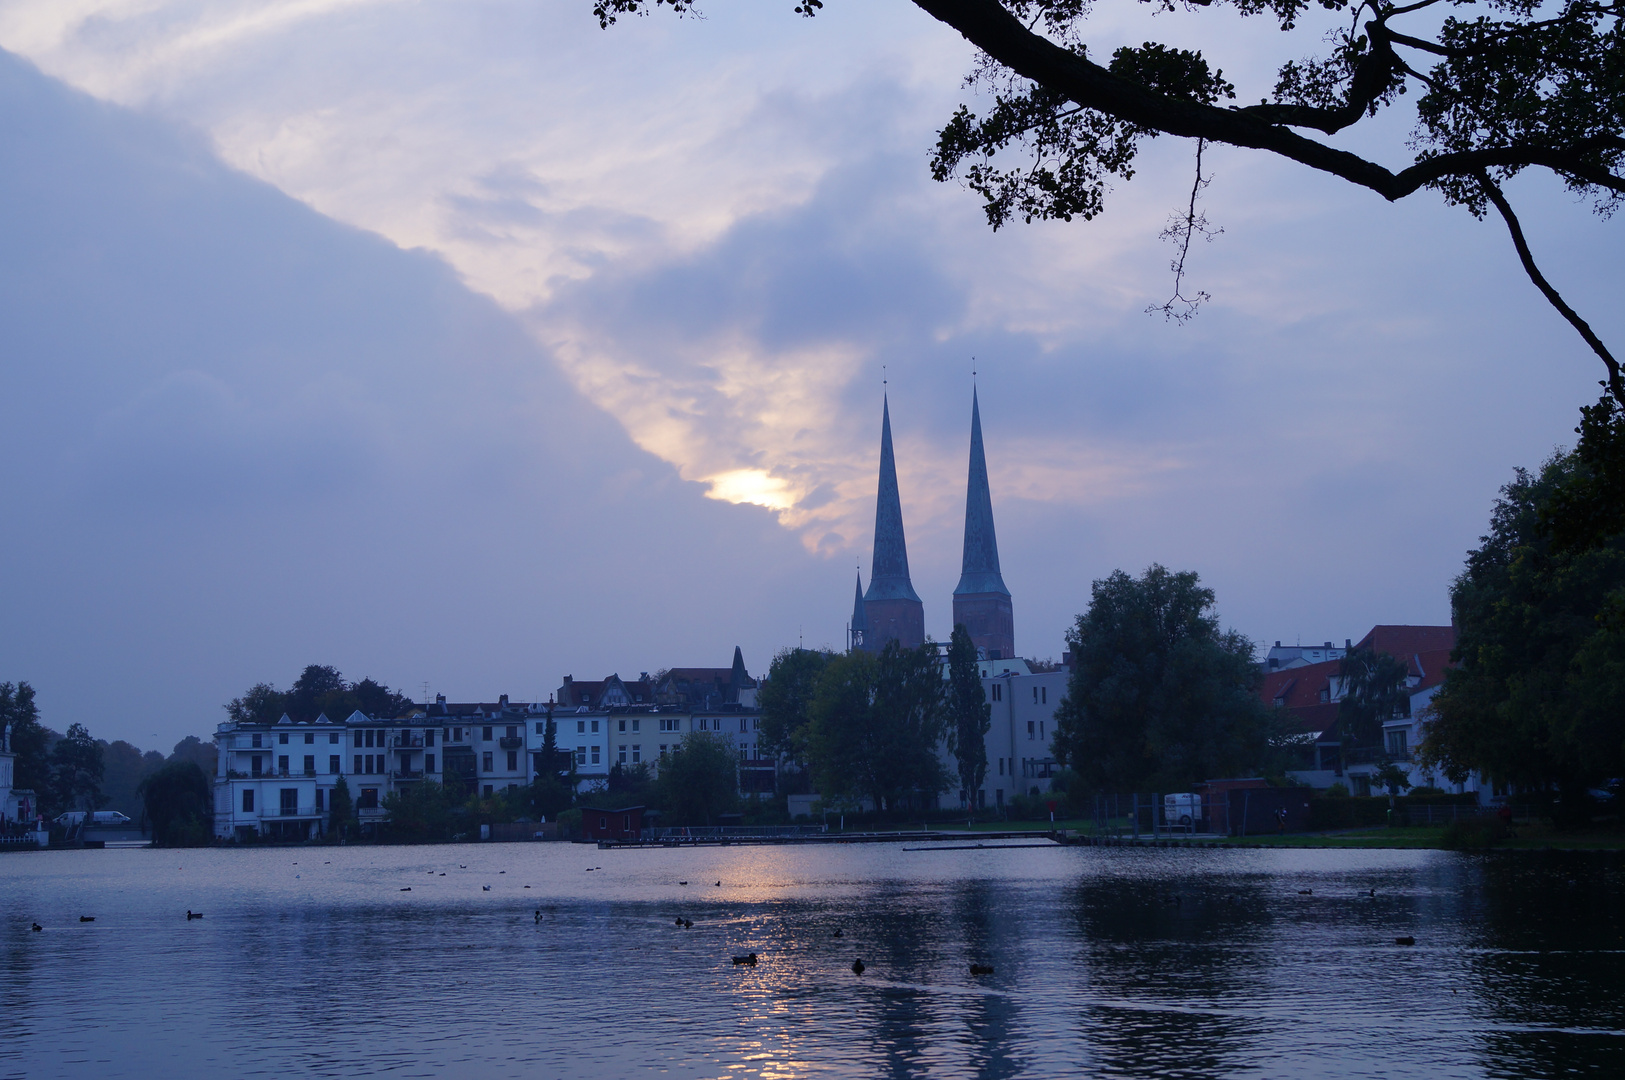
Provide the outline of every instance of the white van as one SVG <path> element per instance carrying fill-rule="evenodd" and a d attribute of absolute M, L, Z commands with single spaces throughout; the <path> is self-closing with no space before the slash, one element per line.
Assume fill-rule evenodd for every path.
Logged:
<path fill-rule="evenodd" d="M 1164 796 L 1164 824 L 1174 826 L 1189 828 L 1203 820 L 1203 805 L 1201 795 L 1192 793 L 1169 794 Z"/>
<path fill-rule="evenodd" d="M 118 811 L 95 811 L 92 816 L 91 825 L 105 827 L 120 826 L 130 823 L 132 819 Z M 66 827 L 76 826 L 85 820 L 85 811 L 67 811 L 54 819 L 56 824 Z"/>

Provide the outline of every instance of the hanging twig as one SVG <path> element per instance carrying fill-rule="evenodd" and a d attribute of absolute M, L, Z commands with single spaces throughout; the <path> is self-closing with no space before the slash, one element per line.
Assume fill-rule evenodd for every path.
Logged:
<path fill-rule="evenodd" d="M 1197 143 L 1195 176 L 1186 213 L 1172 216 L 1168 224 L 1159 235 L 1159 239 L 1179 243 L 1178 256 L 1169 264 L 1174 276 L 1174 291 L 1170 299 L 1162 305 L 1150 305 L 1146 310 L 1147 314 L 1161 312 L 1167 318 L 1181 323 L 1189 319 L 1196 313 L 1200 304 L 1212 298 L 1206 291 L 1198 291 L 1189 299 L 1182 294 L 1183 278 L 1193 236 L 1199 234 L 1208 242 L 1223 232 L 1222 228 L 1209 226 L 1204 213 L 1198 213 L 1197 204 L 1200 193 L 1211 183 L 1212 177 L 1202 176 L 1202 155 L 1206 141 L 1199 138 Z"/>
<path fill-rule="evenodd" d="M 1608 371 L 1607 385 L 1611 395 L 1625 407 L 1625 381 L 1619 363 L 1587 323 L 1565 301 L 1539 270 L 1533 259 L 1520 224 L 1503 192 L 1484 170 L 1475 174 L 1479 185 L 1490 202 L 1494 204 L 1506 223 L 1520 259 L 1529 277 L 1551 304 L 1575 328 L 1597 356 L 1602 359 Z"/>

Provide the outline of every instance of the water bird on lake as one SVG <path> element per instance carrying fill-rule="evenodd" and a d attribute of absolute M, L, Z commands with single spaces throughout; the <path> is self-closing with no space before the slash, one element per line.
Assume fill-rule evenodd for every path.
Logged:
<path fill-rule="evenodd" d="M 756 966 L 758 958 L 756 953 L 752 952 L 743 956 L 732 956 L 732 963 L 737 966 Z"/>
<path fill-rule="evenodd" d="M 482 891 L 491 891 L 491 886 L 487 885 L 482 885 Z"/>
<path fill-rule="evenodd" d="M 521 888 L 525 889 L 528 889 L 533 888 L 529 885 L 526 885 Z"/>
<path fill-rule="evenodd" d="M 538 923 L 542 920 L 542 914 L 540 909 L 535 909 L 534 915 L 533 922 Z"/>
<path fill-rule="evenodd" d="M 1373 897 L 1375 896 L 1375 892 L 1374 888 L 1368 889 L 1368 896 Z"/>
<path fill-rule="evenodd" d="M 1298 891 L 1298 895 L 1312 895 L 1312 889 L 1302 889 Z"/>
<path fill-rule="evenodd" d="M 832 936 L 837 937 L 843 937 L 843 932 L 842 928 L 837 927 L 833 932 Z"/>
<path fill-rule="evenodd" d="M 856 974 L 861 976 L 867 967 L 860 958 L 855 960 L 851 966 L 851 970 Z"/>
<path fill-rule="evenodd" d="M 714 883 L 716 887 L 720 887 L 721 885 L 720 879 Z"/>
<path fill-rule="evenodd" d="M 400 891 L 404 892 L 408 891 L 412 891 L 410 887 L 404 887 L 399 890 Z"/>
<path fill-rule="evenodd" d="M 685 880 L 681 881 L 679 881 L 679 885 L 683 886 L 687 886 L 688 882 Z"/>
<path fill-rule="evenodd" d="M 36 922 L 32 923 L 32 932 L 41 932 L 44 928 Z"/>
<path fill-rule="evenodd" d="M 467 868 L 466 864 L 458 864 L 458 868 Z"/>
<path fill-rule="evenodd" d="M 1394 938 L 1396 945 L 1405 946 L 1413 946 L 1415 943 L 1415 938 L 1412 936 L 1404 936 Z"/>
<path fill-rule="evenodd" d="M 188 921 L 196 919 L 200 919 L 204 917 L 204 913 L 200 912 L 194 912 L 189 909 L 186 912 L 186 917 Z"/>
<path fill-rule="evenodd" d="M 81 916 L 80 915 L 79 920 L 81 923 L 94 922 L 96 917 Z"/>
<path fill-rule="evenodd" d="M 683 924 L 685 928 L 691 928 L 693 925 L 692 921 L 684 918 Z"/>
<path fill-rule="evenodd" d="M 994 973 L 994 967 L 991 965 L 984 965 L 972 963 L 969 970 L 972 976 L 990 975 Z"/>
<path fill-rule="evenodd" d="M 678 927 L 682 927 L 684 922 L 683 918 L 680 916 L 675 919 L 675 925 Z"/>

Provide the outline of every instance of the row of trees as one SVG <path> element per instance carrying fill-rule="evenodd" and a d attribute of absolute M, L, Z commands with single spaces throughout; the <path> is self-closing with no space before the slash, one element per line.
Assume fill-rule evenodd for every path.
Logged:
<path fill-rule="evenodd" d="M 308 665 L 287 691 L 281 691 L 269 683 L 259 683 L 225 705 L 229 719 L 239 723 L 273 724 L 285 713 L 296 722 L 309 722 L 324 714 L 331 720 L 341 721 L 358 710 L 368 717 L 386 719 L 397 717 L 412 706 L 412 701 L 404 695 L 368 677 L 355 682 L 347 682 L 336 667 L 325 665 Z"/>

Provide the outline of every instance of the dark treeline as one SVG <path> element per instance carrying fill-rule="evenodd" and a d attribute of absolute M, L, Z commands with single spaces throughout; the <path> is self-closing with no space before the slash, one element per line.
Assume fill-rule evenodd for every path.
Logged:
<path fill-rule="evenodd" d="M 259 683 L 225 706 L 229 719 L 241 723 L 273 724 L 285 713 L 295 722 L 309 722 L 324 714 L 331 720 L 341 722 L 357 710 L 370 718 L 382 720 L 394 719 L 412 707 L 411 699 L 368 677 L 355 682 L 347 682 L 337 668 L 325 665 L 308 665 L 287 691 L 279 691 L 270 683 Z"/>

